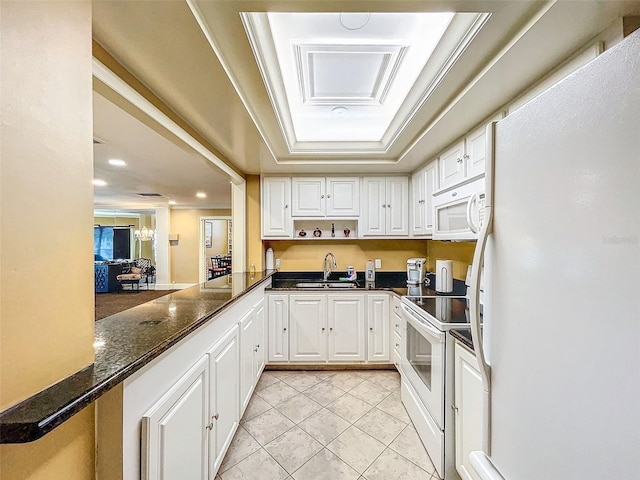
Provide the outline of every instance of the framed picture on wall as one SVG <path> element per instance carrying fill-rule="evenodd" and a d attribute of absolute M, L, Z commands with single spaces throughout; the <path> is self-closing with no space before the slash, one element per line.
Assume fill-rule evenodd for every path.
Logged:
<path fill-rule="evenodd" d="M 207 248 L 211 248 L 212 246 L 213 227 L 213 223 L 209 221 L 205 221 L 205 247 Z"/>

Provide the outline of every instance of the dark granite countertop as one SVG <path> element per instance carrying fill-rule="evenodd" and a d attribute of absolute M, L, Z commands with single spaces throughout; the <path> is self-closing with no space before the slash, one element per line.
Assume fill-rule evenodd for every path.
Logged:
<path fill-rule="evenodd" d="M 474 350 L 471 331 L 470 329 L 451 329 L 449 332 L 454 338 L 467 347 L 473 351 Z"/>
<path fill-rule="evenodd" d="M 0 443 L 24 443 L 37 440 L 125 379 L 229 306 L 235 301 L 273 275 L 275 270 L 252 274 L 246 273 L 232 274 L 230 288 L 208 288 L 207 283 L 166 295 L 128 310 L 97 321 L 95 325 L 95 358 L 94 363 L 5 411 L 0 413 Z"/>
<path fill-rule="evenodd" d="M 372 290 L 377 290 L 392 291 L 399 295 L 407 295 L 406 272 L 376 272 L 375 281 L 373 284 L 367 284 L 364 279 L 364 272 L 358 273 L 356 284 L 357 288 L 347 289 L 331 289 L 322 287 L 318 288 L 298 288 L 294 285 L 301 282 L 323 282 L 323 272 L 278 272 L 273 277 L 272 287 L 267 290 L 272 291 L 287 291 L 298 292 L 311 291 L 316 292 L 321 291 L 327 293 Z M 346 277 L 346 272 L 338 272 L 331 273 L 328 281 L 339 281 L 340 278 Z"/>

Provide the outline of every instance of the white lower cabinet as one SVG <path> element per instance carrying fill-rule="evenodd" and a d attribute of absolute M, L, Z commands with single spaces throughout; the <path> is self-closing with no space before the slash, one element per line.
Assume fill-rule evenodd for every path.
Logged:
<path fill-rule="evenodd" d="M 369 294 L 367 298 L 368 332 L 368 351 L 367 360 L 372 361 L 390 361 L 389 316 L 389 298 L 388 294 Z"/>
<path fill-rule="evenodd" d="M 264 369 L 266 361 L 266 348 L 265 311 L 264 306 L 265 302 L 263 298 L 255 307 L 255 338 L 256 344 L 253 350 L 254 353 L 253 358 L 254 363 L 253 374 L 254 375 L 253 382 L 254 388 L 257 383 Z"/>
<path fill-rule="evenodd" d="M 326 295 L 316 294 L 308 295 L 290 295 L 289 301 L 290 305 L 290 353 L 289 360 L 310 362 L 323 361 L 327 360 L 326 330 L 327 326 L 326 315 L 326 306 L 327 300 Z"/>
<path fill-rule="evenodd" d="M 255 364 L 254 361 L 254 350 L 257 343 L 256 320 L 253 308 L 243 316 L 239 323 L 240 335 L 240 399 L 241 403 L 240 412 L 240 417 L 249 403 L 255 382 L 254 371 Z"/>
<path fill-rule="evenodd" d="M 260 300 L 258 304 L 243 316 L 239 323 L 240 335 L 240 399 L 241 403 L 239 415 L 241 418 L 250 400 L 256 384 L 264 368 L 265 360 L 264 300 Z"/>
<path fill-rule="evenodd" d="M 146 480 L 198 479 L 207 480 L 209 472 L 216 473 L 236 431 L 239 420 L 239 344 L 238 327 L 236 324 L 154 405 L 142 416 L 142 478 Z"/>
<path fill-rule="evenodd" d="M 470 452 L 482 449 L 482 380 L 475 355 L 456 341 L 455 348 L 455 363 L 454 410 L 456 414 L 455 419 L 455 445 L 456 469 L 462 480 L 478 480 L 479 478 L 470 464 L 469 457 Z"/>
<path fill-rule="evenodd" d="M 267 314 L 268 344 L 268 362 L 281 362 L 289 360 L 289 294 L 269 294 L 267 297 Z"/>
<path fill-rule="evenodd" d="M 347 295 L 337 294 L 327 296 L 328 308 L 327 312 L 328 334 L 328 361 L 365 361 L 365 311 L 366 307 L 364 294 Z"/>
<path fill-rule="evenodd" d="M 196 479 L 207 480 L 207 457 L 208 430 L 202 426 L 209 424 L 209 355 L 205 355 L 183 376 L 174 385 L 142 418 L 142 443 L 141 476 L 142 480 L 161 479 Z"/>
<path fill-rule="evenodd" d="M 209 401 L 210 399 L 209 420 L 206 428 L 209 433 L 209 472 L 216 472 L 220 466 L 235 433 L 240 419 L 239 410 L 240 406 L 239 391 L 240 372 L 239 367 L 239 343 L 238 326 L 236 325 L 217 343 L 209 350 L 210 388 Z M 184 475 L 178 478 L 190 478 Z"/>

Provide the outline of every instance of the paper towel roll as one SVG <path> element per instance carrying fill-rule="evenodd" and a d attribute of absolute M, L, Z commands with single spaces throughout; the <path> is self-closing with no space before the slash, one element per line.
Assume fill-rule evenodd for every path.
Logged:
<path fill-rule="evenodd" d="M 436 260 L 436 292 L 443 293 L 449 293 L 453 292 L 453 264 L 452 260 Z"/>
<path fill-rule="evenodd" d="M 274 253 L 272 248 L 268 248 L 266 251 L 266 257 L 265 266 L 266 270 L 273 270 L 274 268 Z"/>

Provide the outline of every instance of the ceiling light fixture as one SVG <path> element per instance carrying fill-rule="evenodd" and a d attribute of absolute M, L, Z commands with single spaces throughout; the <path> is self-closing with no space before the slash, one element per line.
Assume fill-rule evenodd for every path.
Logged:
<path fill-rule="evenodd" d="M 348 111 L 348 109 L 347 107 L 339 106 L 337 107 L 335 107 L 331 110 L 334 115 L 339 116 L 345 115 Z"/>
<path fill-rule="evenodd" d="M 109 165 L 121 167 L 126 166 L 126 162 L 124 160 L 118 159 L 112 159 L 108 160 Z"/>
<path fill-rule="evenodd" d="M 196 195 L 198 198 L 205 198 L 207 197 L 206 193 L 202 192 L 197 192 Z"/>
<path fill-rule="evenodd" d="M 176 203 L 176 201 L 174 200 L 169 200 L 169 205 L 175 205 Z"/>
<path fill-rule="evenodd" d="M 356 13 L 340 13 L 340 22 L 342 26 L 346 29 L 351 30 L 358 30 L 366 26 L 370 19 L 370 13 L 354 12 Z"/>
<path fill-rule="evenodd" d="M 92 183 L 93 183 L 94 186 L 102 187 L 107 185 L 107 182 L 103 180 L 99 179 L 93 179 Z"/>

